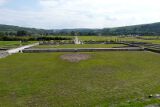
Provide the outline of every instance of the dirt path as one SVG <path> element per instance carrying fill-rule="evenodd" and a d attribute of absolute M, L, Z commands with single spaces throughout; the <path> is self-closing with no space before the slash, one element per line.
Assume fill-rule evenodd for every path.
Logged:
<path fill-rule="evenodd" d="M 87 54 L 75 53 L 73 54 L 65 54 L 59 57 L 62 58 L 60 59 L 66 60 L 70 62 L 78 62 L 82 60 L 86 60 L 90 58 L 91 56 Z"/>

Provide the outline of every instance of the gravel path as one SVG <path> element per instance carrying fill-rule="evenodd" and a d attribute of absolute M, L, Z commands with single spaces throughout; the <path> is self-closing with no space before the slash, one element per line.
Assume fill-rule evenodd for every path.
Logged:
<path fill-rule="evenodd" d="M 0 51 L 0 58 L 3 58 L 8 56 L 9 55 L 20 52 L 25 49 L 35 46 L 39 45 L 39 43 L 35 43 L 35 44 L 28 45 L 17 48 L 8 50 L 6 51 Z"/>
<path fill-rule="evenodd" d="M 20 52 L 25 49 L 33 47 L 39 45 L 39 43 L 35 43 L 35 44 L 28 45 L 17 48 L 8 50 L 6 51 L 10 54 L 12 54 Z"/>
<path fill-rule="evenodd" d="M 5 51 L 0 51 L 0 58 L 3 58 L 9 55 L 9 53 Z"/>

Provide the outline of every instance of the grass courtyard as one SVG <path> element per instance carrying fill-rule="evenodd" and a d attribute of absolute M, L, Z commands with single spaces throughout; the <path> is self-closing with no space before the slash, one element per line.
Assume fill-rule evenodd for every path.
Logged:
<path fill-rule="evenodd" d="M 32 41 L 31 41 L 24 43 L 20 43 L 20 41 L 0 41 L 0 48 L 4 48 L 9 49 L 19 47 L 25 45 L 31 44 L 32 43 L 36 43 Z"/>
<path fill-rule="evenodd" d="M 160 44 L 160 40 L 159 37 L 153 36 L 144 36 L 140 38 L 144 38 L 144 39 L 140 39 L 135 37 L 127 37 L 113 36 L 78 36 L 79 39 L 83 41 L 91 41 L 89 40 L 98 41 L 126 41 L 139 42 L 143 42 L 156 44 Z M 154 37 L 154 40 L 143 40 L 146 39 L 147 38 L 148 39 L 153 39 Z"/>
<path fill-rule="evenodd" d="M 119 47 L 123 47 L 127 45 L 121 44 L 86 44 L 80 45 L 82 44 L 78 45 L 72 44 L 68 44 L 66 45 L 41 45 L 33 47 L 35 48 L 110 48 Z"/>
<path fill-rule="evenodd" d="M 147 52 L 95 52 L 91 53 L 83 53 L 91 56 L 89 59 L 78 62 L 69 62 L 60 58 L 60 56 L 69 53 L 44 53 L 40 54 L 36 53 L 30 54 L 17 54 L 1 59 L 0 60 L 0 106 L 5 107 L 18 107 L 16 106 L 25 107 L 78 107 L 106 107 L 110 106 L 115 107 L 142 107 L 145 105 L 156 103 L 160 103 L 160 101 L 156 99 L 150 99 L 147 97 L 151 94 L 160 94 L 160 77 L 159 79 L 160 71 L 160 55 L 155 53 Z"/>

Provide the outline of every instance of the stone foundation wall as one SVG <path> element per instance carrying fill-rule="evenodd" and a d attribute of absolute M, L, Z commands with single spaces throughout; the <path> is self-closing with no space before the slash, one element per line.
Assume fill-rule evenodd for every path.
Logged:
<path fill-rule="evenodd" d="M 129 48 L 86 48 L 72 49 L 26 49 L 21 52 L 26 53 L 40 53 L 55 52 L 95 52 L 110 51 L 144 51 L 144 49 L 140 48 L 136 47 L 138 48 L 134 48 L 133 47 Z"/>

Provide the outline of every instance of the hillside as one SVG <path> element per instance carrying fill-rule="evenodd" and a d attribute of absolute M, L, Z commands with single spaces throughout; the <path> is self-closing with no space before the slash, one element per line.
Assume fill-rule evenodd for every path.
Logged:
<path fill-rule="evenodd" d="M 153 23 L 151 24 L 145 24 L 141 25 L 127 26 L 123 27 L 111 28 L 106 28 L 101 30 L 101 33 L 105 35 L 131 35 L 129 34 L 138 35 L 160 35 L 160 23 Z"/>
<path fill-rule="evenodd" d="M 15 32 L 19 31 L 24 30 L 30 33 L 41 33 L 47 31 L 47 30 L 40 29 L 32 28 L 22 27 L 10 25 L 6 25 L 0 24 L 0 32 Z"/>
<path fill-rule="evenodd" d="M 43 33 L 59 35 L 76 35 L 74 34 L 81 35 L 160 35 L 160 22 L 158 23 L 147 24 L 139 25 L 130 26 L 120 27 L 112 28 L 96 29 L 63 29 L 55 30 L 57 29 L 51 30 L 53 29 L 49 30 L 41 29 L 31 28 L 21 27 L 9 25 L 2 25 L 1 23 L 0 28 L 0 32 L 16 32 L 22 30 L 24 30 L 30 33 L 39 34 Z"/>

